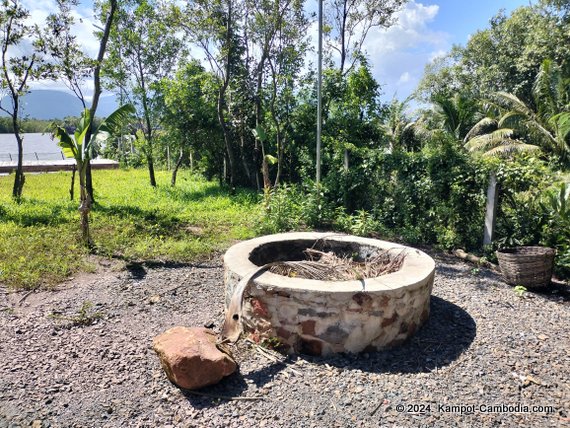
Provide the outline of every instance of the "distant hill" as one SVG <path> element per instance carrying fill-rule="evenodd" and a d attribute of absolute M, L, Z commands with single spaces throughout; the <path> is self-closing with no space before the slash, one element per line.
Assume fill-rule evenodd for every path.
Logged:
<path fill-rule="evenodd" d="M 78 116 L 83 108 L 81 102 L 73 95 L 65 92 L 54 90 L 34 90 L 22 97 L 22 108 L 23 116 L 31 118 L 43 120 L 60 119 L 70 116 Z M 104 117 L 113 112 L 118 106 L 113 95 L 100 98 L 99 105 L 97 109 L 97 117 Z M 8 100 L 2 100 L 3 104 L 9 105 Z M 4 112 L 0 112 L 0 116 L 6 116 Z"/>

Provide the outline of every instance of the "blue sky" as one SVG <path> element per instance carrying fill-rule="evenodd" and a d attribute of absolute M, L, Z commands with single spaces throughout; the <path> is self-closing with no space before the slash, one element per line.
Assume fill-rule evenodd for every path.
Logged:
<path fill-rule="evenodd" d="M 389 29 L 377 29 L 371 32 L 366 44 L 374 76 L 382 85 L 385 100 L 389 100 L 395 95 L 401 100 L 413 92 L 422 76 L 425 65 L 434 58 L 449 51 L 453 44 L 465 45 L 471 35 L 478 30 L 488 27 L 490 19 L 503 8 L 509 13 L 515 8 L 529 4 L 529 0 L 411 0 L 398 15 L 398 22 Z"/>
<path fill-rule="evenodd" d="M 502 8 L 509 12 L 517 7 L 529 4 L 529 0 L 411 0 L 398 14 L 398 22 L 389 29 L 373 29 L 369 34 L 365 47 L 368 53 L 375 77 L 382 86 L 385 100 L 391 99 L 394 94 L 401 99 L 407 97 L 416 87 L 423 73 L 425 65 L 435 57 L 446 53 L 455 44 L 465 44 L 472 33 L 487 27 L 490 19 Z M 93 31 L 91 1 L 82 1 L 80 9 L 75 13 L 77 21 L 83 19 L 78 29 L 78 38 L 88 53 L 94 56 L 99 44 L 92 35 Z M 40 23 L 54 7 L 55 0 L 23 0 L 24 4 L 29 8 L 35 21 Z M 48 82 L 33 85 L 38 88 L 50 89 L 61 88 L 57 83 Z M 316 9 L 317 0 L 308 0 L 307 9 Z M 316 35 L 316 23 L 311 32 Z M 327 8 L 327 0 L 323 6 Z"/>

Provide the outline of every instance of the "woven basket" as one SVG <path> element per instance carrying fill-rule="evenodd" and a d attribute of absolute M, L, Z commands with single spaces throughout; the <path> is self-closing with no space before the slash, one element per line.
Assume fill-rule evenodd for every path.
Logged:
<path fill-rule="evenodd" d="M 553 269 L 555 250 L 551 248 L 538 246 L 523 246 L 519 247 L 502 249 L 496 252 L 498 260 L 505 282 L 511 285 L 521 285 L 528 288 L 536 288 L 545 287 L 550 284 Z"/>

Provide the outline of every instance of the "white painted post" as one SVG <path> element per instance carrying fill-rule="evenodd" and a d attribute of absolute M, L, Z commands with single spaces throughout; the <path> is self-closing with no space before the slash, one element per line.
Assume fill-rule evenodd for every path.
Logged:
<path fill-rule="evenodd" d="M 483 245 L 490 245 L 494 237 L 494 233 L 496 218 L 496 211 L 498 200 L 498 189 L 496 177 L 495 173 L 491 171 L 489 178 L 489 184 L 487 192 L 487 199 L 484 234 Z"/>
<path fill-rule="evenodd" d="M 318 76 L 317 85 L 317 130 L 316 153 L 316 185 L 319 185 L 321 178 L 321 143 L 322 121 L 322 68 L 323 48 L 322 44 L 323 40 L 323 0 L 319 0 L 318 17 L 318 65 L 317 78 Z"/>

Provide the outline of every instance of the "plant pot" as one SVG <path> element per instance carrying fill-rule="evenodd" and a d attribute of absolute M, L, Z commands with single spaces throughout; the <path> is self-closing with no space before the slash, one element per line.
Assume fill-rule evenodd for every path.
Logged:
<path fill-rule="evenodd" d="M 550 285 L 553 268 L 555 252 L 553 248 L 537 246 L 520 246 L 522 247 L 507 248 L 497 251 L 496 253 L 501 271 L 505 282 L 515 286 L 520 285 L 529 288 L 541 288 Z"/>

